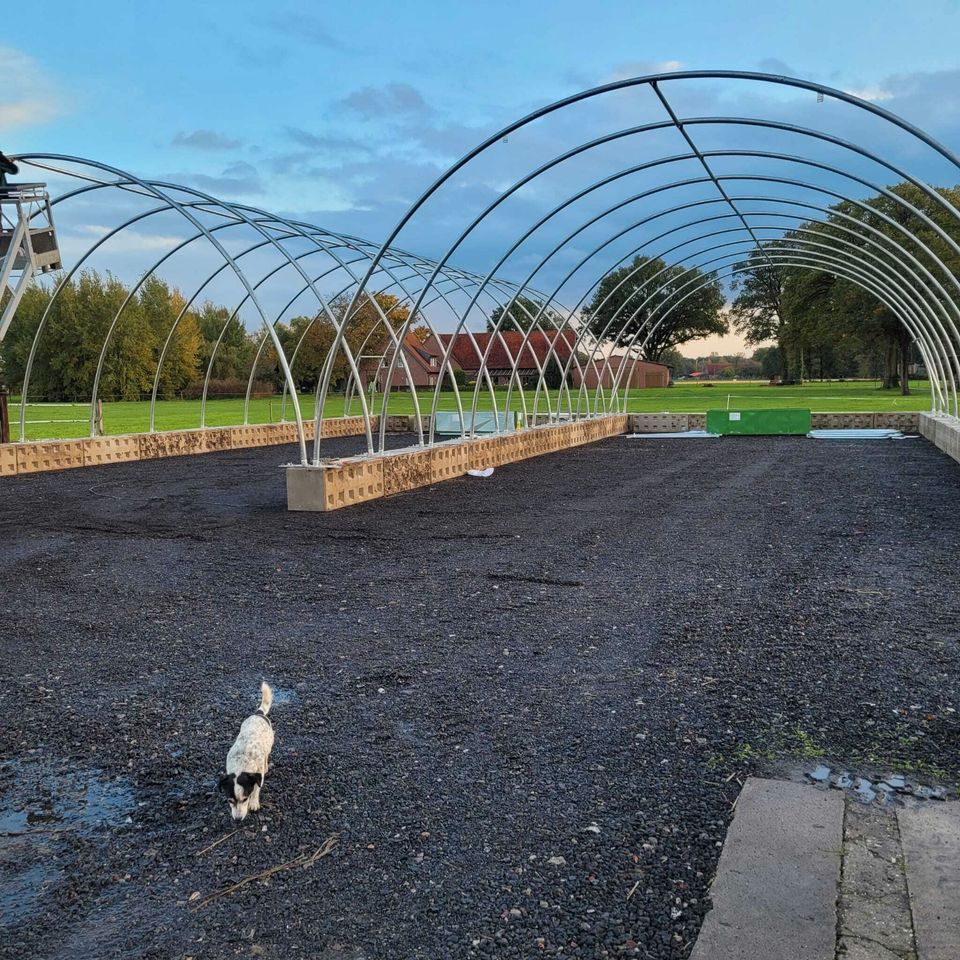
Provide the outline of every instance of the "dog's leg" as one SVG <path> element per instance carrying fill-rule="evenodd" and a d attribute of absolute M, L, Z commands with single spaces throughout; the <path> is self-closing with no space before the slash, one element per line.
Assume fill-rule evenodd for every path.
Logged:
<path fill-rule="evenodd" d="M 260 808 L 260 802 L 259 797 L 260 787 L 255 785 L 252 790 L 249 802 L 249 809 L 252 811 L 258 811 Z"/>

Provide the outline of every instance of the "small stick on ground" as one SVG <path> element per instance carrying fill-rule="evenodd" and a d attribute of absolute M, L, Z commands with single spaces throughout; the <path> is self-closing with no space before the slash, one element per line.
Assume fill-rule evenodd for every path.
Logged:
<path fill-rule="evenodd" d="M 213 849 L 221 843 L 229 839 L 243 830 L 243 828 L 239 828 L 220 838 L 201 850 L 197 852 L 196 856 L 200 856 L 208 852 Z"/>
<path fill-rule="evenodd" d="M 628 893 L 625 900 L 629 900 L 633 895 L 639 886 L 641 881 L 639 879 L 633 886 Z"/>
<path fill-rule="evenodd" d="M 197 902 L 191 909 L 195 912 L 220 898 L 231 894 L 253 882 L 265 879 L 283 871 L 300 867 L 305 868 L 312 866 L 320 859 L 330 854 L 336 847 L 338 840 L 338 835 L 334 834 L 310 855 L 302 854 L 292 860 L 276 865 L 258 873 L 244 877 L 239 881 L 212 894 Z"/>

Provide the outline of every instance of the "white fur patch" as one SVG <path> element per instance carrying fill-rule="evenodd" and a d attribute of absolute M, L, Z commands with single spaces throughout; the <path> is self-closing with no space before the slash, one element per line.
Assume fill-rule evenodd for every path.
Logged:
<path fill-rule="evenodd" d="M 232 788 L 232 798 L 228 793 L 233 820 L 243 820 L 249 812 L 258 810 L 260 805 L 260 794 L 267 771 L 269 758 L 274 742 L 274 729 L 265 716 L 254 714 L 244 719 L 237 737 L 227 754 L 226 763 L 226 776 L 234 778 L 226 783 L 226 789 Z M 259 709 L 264 714 L 268 713 L 272 700 L 272 692 L 267 684 L 263 683 L 261 687 L 262 700 Z"/>

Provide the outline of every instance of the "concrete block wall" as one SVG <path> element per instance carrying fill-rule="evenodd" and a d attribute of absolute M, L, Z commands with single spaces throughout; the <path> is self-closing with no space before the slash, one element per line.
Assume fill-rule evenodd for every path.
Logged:
<path fill-rule="evenodd" d="M 62 441 L 42 441 L 0 445 L 0 477 L 158 458 L 293 443 L 297 441 L 297 429 L 294 423 L 236 426 L 200 430 L 162 431 L 153 433 L 110 436 Z M 362 417 L 325 419 L 322 434 L 331 437 L 360 436 L 365 432 Z M 312 441 L 314 436 L 314 422 L 310 420 L 303 422 L 306 440 Z M 407 430 L 407 418 L 403 418 L 400 429 Z"/>
<path fill-rule="evenodd" d="M 870 429 L 875 427 L 875 414 L 871 412 L 859 412 L 843 413 L 822 412 L 811 414 L 811 429 Z"/>
<path fill-rule="evenodd" d="M 874 427 L 881 428 L 895 429 L 907 432 L 919 432 L 921 412 L 892 412 L 879 412 L 874 415 Z"/>
<path fill-rule="evenodd" d="M 814 429 L 844 429 L 885 428 L 912 431 L 919 430 L 919 412 L 827 412 L 811 413 L 811 424 Z M 690 430 L 704 430 L 706 426 L 706 413 L 677 414 L 659 413 L 629 414 L 630 432 L 639 433 L 683 432 Z"/>
<path fill-rule="evenodd" d="M 288 509 L 300 511 L 326 511 L 429 485 L 464 474 L 469 469 L 485 469 L 597 441 L 626 432 L 628 417 L 621 415 L 563 424 L 537 427 L 521 432 L 441 444 L 431 448 L 417 448 L 364 457 L 347 458 L 321 467 L 288 466 L 287 471 Z M 363 471 L 366 466 L 381 477 L 379 484 Z"/>
<path fill-rule="evenodd" d="M 661 433 L 684 432 L 691 429 L 703 429 L 703 426 L 695 427 L 690 426 L 690 414 L 654 413 L 629 414 L 629 428 L 632 433 Z M 705 425 L 705 415 L 703 415 L 703 422 Z"/>
<path fill-rule="evenodd" d="M 933 443 L 942 451 L 960 463 L 960 419 L 949 416 L 924 413 L 920 415 L 920 431 L 923 436 Z"/>

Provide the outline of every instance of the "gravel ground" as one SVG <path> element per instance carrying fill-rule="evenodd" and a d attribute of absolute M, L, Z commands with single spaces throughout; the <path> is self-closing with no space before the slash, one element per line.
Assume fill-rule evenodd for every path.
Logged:
<path fill-rule="evenodd" d="M 925 441 L 848 443 L 752 438 L 706 442 L 616 439 L 328 515 L 287 514 L 281 464 L 294 451 L 271 448 L 0 480 L 0 560 L 6 576 L 0 610 L 0 890 L 2 958 L 302 957 L 353 960 L 481 957 L 686 958 L 708 905 L 707 892 L 743 773 L 825 758 L 870 775 L 895 767 L 925 782 L 955 784 L 959 774 L 960 468 Z M 262 676 L 277 687 L 275 748 L 261 815 L 237 834 L 215 785 L 240 720 L 253 709 Z M 245 878 L 312 853 L 334 834 L 339 844 L 330 855 L 205 901 Z M 349 441 L 331 441 L 331 453 L 356 447 Z"/>

